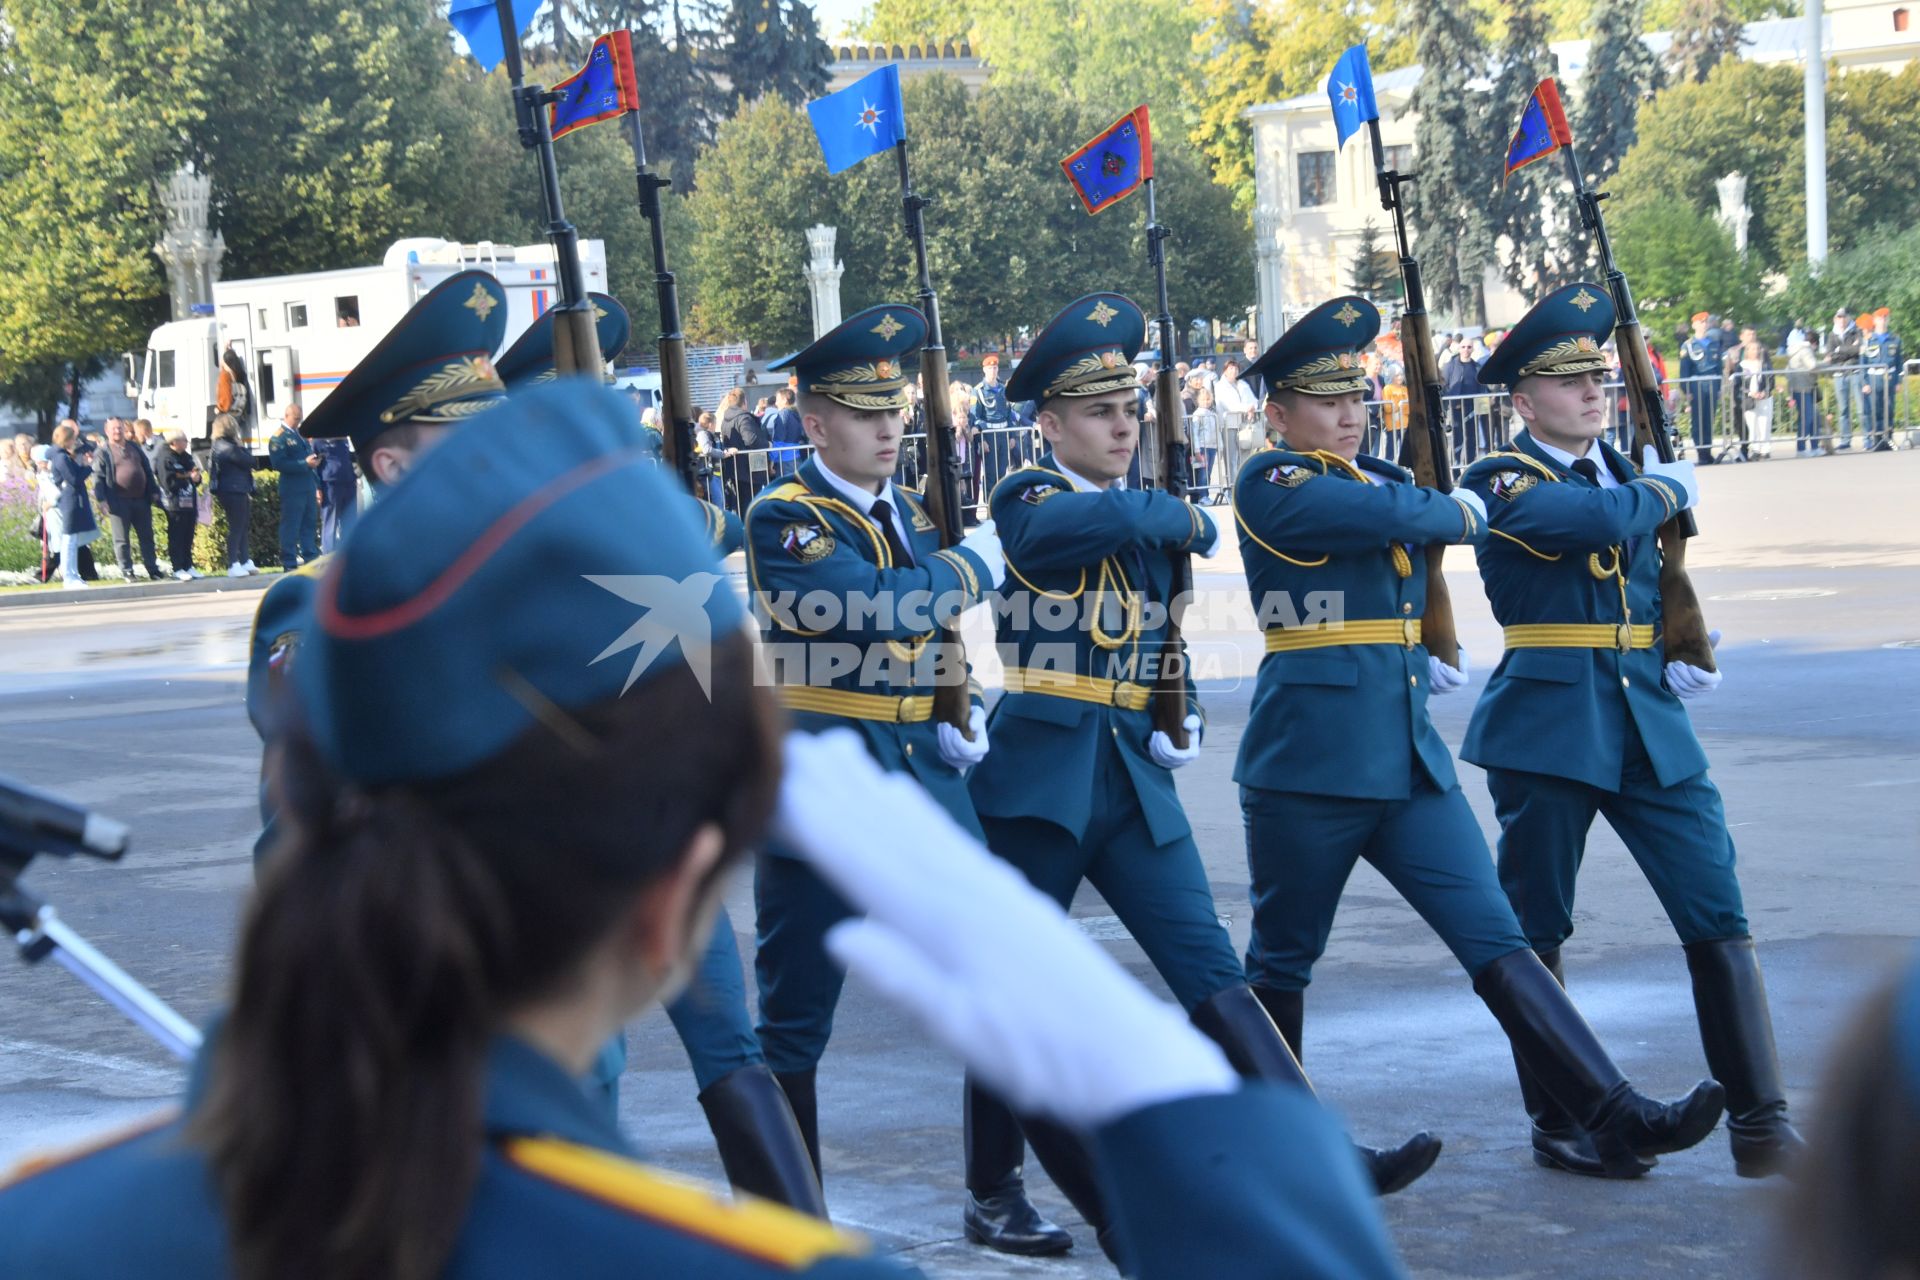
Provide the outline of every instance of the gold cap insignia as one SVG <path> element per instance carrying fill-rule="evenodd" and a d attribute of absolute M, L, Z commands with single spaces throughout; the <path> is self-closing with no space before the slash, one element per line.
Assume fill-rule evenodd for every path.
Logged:
<path fill-rule="evenodd" d="M 1098 302 L 1093 310 L 1086 318 L 1104 328 L 1119 314 L 1118 310 L 1110 306 L 1103 300 Z"/>
<path fill-rule="evenodd" d="M 1121 362 L 1120 354 L 1116 351 L 1109 351 L 1101 354 L 1100 359 L 1103 368 L 1110 369 L 1118 367 Z"/>
<path fill-rule="evenodd" d="M 1346 352 L 1342 352 L 1337 355 L 1339 367 L 1343 369 L 1349 369 L 1354 367 L 1354 363 L 1352 353 Z"/>
<path fill-rule="evenodd" d="M 1583 288 L 1569 300 L 1570 304 L 1580 310 L 1583 314 L 1600 300 L 1596 297 Z"/>
<path fill-rule="evenodd" d="M 874 371 L 878 378 L 884 379 L 894 377 L 893 365 L 888 360 L 878 360 L 874 366 Z"/>
<path fill-rule="evenodd" d="M 609 313 L 596 303 L 593 306 L 594 313 L 596 320 L 606 319 Z"/>
<path fill-rule="evenodd" d="M 885 341 L 890 341 L 906 327 L 889 312 L 881 320 L 870 332 L 880 335 Z"/>
<path fill-rule="evenodd" d="M 471 296 L 461 305 L 473 311 L 482 323 L 486 322 L 492 310 L 498 305 L 498 301 L 481 282 L 476 281 Z"/>
<path fill-rule="evenodd" d="M 1578 350 L 1582 352 L 1598 352 L 1600 348 L 1598 343 L 1592 338 L 1588 336 L 1582 336 L 1577 339 L 1576 345 Z"/>
<path fill-rule="evenodd" d="M 1334 319 L 1346 327 L 1350 327 L 1363 315 L 1349 303 L 1345 303 L 1342 308 L 1333 315 Z"/>

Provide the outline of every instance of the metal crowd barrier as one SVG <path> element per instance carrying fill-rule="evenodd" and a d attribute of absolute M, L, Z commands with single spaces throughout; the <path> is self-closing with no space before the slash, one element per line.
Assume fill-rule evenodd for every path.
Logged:
<path fill-rule="evenodd" d="M 1867 378 L 1885 379 L 1865 367 L 1849 367 L 1797 373 L 1776 367 L 1770 391 L 1756 399 L 1745 394 L 1742 377 L 1668 378 L 1665 388 L 1677 453 L 1706 462 L 1920 446 L 1920 376 L 1903 376 L 1891 396 L 1862 391 Z M 814 451 L 807 444 L 703 455 L 708 499 L 740 515 L 764 487 L 791 472 Z M 1485 453 L 1504 449 L 1523 426 L 1504 391 L 1441 398 L 1455 475 Z M 1262 416 L 1222 414 L 1211 440 L 1195 437 L 1190 488 L 1198 502 L 1225 502 L 1244 459 L 1267 444 Z M 1044 447 L 1036 427 L 988 429 L 962 442 L 962 503 L 970 507 L 982 503 L 1003 475 L 1034 460 Z M 1406 418 L 1403 403 L 1370 399 L 1363 453 L 1397 459 Z M 918 490 L 925 474 L 925 435 L 916 432 L 903 437 L 896 482 Z M 1625 451 L 1632 433 L 1621 383 L 1607 383 L 1610 442 Z M 1156 443 L 1150 423 L 1142 433 L 1141 452 L 1151 484 Z M 1909 365 L 1920 374 L 1920 360 Z"/>

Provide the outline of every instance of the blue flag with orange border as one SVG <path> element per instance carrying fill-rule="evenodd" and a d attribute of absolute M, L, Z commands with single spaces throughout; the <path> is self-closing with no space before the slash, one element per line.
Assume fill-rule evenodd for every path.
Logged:
<path fill-rule="evenodd" d="M 1096 214 L 1133 192 L 1145 181 L 1153 177 L 1152 143 L 1148 109 L 1144 104 L 1131 111 L 1061 162 L 1063 171 L 1090 215 Z"/>
<path fill-rule="evenodd" d="M 1505 162 L 1505 176 L 1558 150 L 1573 143 L 1555 80 L 1548 78 L 1541 81 L 1530 96 L 1518 126 L 1510 141 Z"/>
<path fill-rule="evenodd" d="M 572 131 L 640 108 L 640 99 L 632 56 L 630 31 L 621 29 L 602 36 L 595 41 L 582 69 L 555 84 L 551 91 L 558 96 L 550 107 L 551 136 L 557 139 Z"/>

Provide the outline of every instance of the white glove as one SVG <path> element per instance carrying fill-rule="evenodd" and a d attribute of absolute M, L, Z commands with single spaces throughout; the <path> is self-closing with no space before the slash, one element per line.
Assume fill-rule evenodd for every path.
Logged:
<path fill-rule="evenodd" d="M 997 590 L 1005 578 L 1006 562 L 994 520 L 988 519 L 962 538 L 958 546 L 972 552 L 982 560 L 986 569 L 986 580 L 981 583 L 983 591 Z"/>
<path fill-rule="evenodd" d="M 1449 492 L 1449 496 L 1472 513 L 1476 517 L 1480 527 L 1485 527 L 1488 519 L 1487 510 L 1483 501 L 1477 493 L 1469 489 L 1457 488 Z"/>
<path fill-rule="evenodd" d="M 1660 462 L 1655 446 L 1647 445 L 1644 451 L 1642 470 L 1644 474 L 1669 480 L 1681 487 L 1685 495 L 1683 509 L 1696 507 L 1701 500 L 1694 462 L 1688 461 Z"/>
<path fill-rule="evenodd" d="M 1671 661 L 1665 665 L 1666 681 L 1670 690 L 1682 700 L 1687 700 L 1715 690 L 1722 682 L 1723 672 L 1709 671 L 1681 661 Z M 1709 632 L 1710 645 L 1716 648 L 1722 633 L 1716 630 Z"/>
<path fill-rule="evenodd" d="M 832 955 L 951 1050 L 1016 1110 L 1045 1114 L 1087 1130 L 1154 1103 L 1236 1089 L 1236 1076 L 1217 1047 L 1196 1032 L 1177 1008 L 1152 996 L 1025 879 L 966 834 L 908 776 L 883 773 L 850 730 L 817 735 L 789 734 L 777 831 L 867 919 L 841 922 L 826 937 Z"/>
<path fill-rule="evenodd" d="M 1470 666 L 1467 650 L 1459 648 L 1460 667 L 1455 669 L 1430 653 L 1429 660 L 1430 690 L 1433 694 L 1442 695 L 1453 693 L 1464 687 L 1470 681 Z"/>
<path fill-rule="evenodd" d="M 1193 548 L 1195 553 L 1203 558 L 1209 558 L 1215 555 L 1221 548 L 1222 541 L 1218 524 L 1210 512 L 1203 508 L 1189 503 L 1190 509 L 1197 514 L 1207 534 L 1203 545 L 1197 543 Z"/>
<path fill-rule="evenodd" d="M 1200 754 L 1202 722 L 1198 715 L 1188 715 L 1183 722 L 1190 744 L 1184 749 L 1176 749 L 1166 733 L 1156 730 L 1149 739 L 1149 754 L 1154 763 L 1169 770 L 1178 769 L 1196 760 Z"/>
<path fill-rule="evenodd" d="M 937 725 L 938 748 L 942 759 L 954 769 L 963 771 L 979 763 L 987 756 L 989 750 L 985 709 L 976 703 L 970 707 L 969 729 L 972 735 L 971 741 L 952 725 L 944 721 Z"/>

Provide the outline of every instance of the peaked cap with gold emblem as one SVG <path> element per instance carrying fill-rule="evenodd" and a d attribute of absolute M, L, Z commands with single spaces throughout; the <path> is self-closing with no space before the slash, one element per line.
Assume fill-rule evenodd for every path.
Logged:
<path fill-rule="evenodd" d="M 493 406 L 504 394 L 505 387 L 491 360 L 504 338 L 508 313 L 504 288 L 487 272 L 465 271 L 453 275 L 423 296 L 303 421 L 302 433 L 309 438 L 350 438 L 356 450 L 364 454 L 385 430 L 408 423 L 449 424 L 459 422 Z"/>
<path fill-rule="evenodd" d="M 1527 377 L 1542 374 L 1565 375 L 1606 370 L 1610 365 L 1603 347 L 1614 327 L 1615 311 L 1607 289 L 1589 282 L 1577 282 L 1552 292 L 1511 328 L 1479 372 L 1479 381 L 1485 386 L 1512 386 Z"/>
<path fill-rule="evenodd" d="M 807 347 L 768 365 L 770 371 L 794 369 L 800 392 L 821 395 L 851 408 L 862 410 L 905 409 L 908 405 L 909 366 L 917 367 L 919 350 L 925 342 L 928 325 L 920 310 L 901 304 L 882 304 L 857 313 Z"/>
<path fill-rule="evenodd" d="M 1042 403 L 1057 396 L 1085 397 L 1138 387 L 1140 379 L 1131 364 L 1145 342 L 1146 318 L 1138 305 L 1120 294 L 1103 292 L 1083 296 L 1061 310 L 1037 336 L 1006 385 L 1008 400 Z"/>
<path fill-rule="evenodd" d="M 554 350 L 554 312 L 550 310 L 541 315 L 495 362 L 496 371 L 510 391 L 553 380 L 557 375 Z M 624 307 L 608 294 L 591 292 L 588 299 L 594 308 L 599 344 L 603 358 L 610 363 L 621 353 L 630 338 L 630 318 Z"/>
<path fill-rule="evenodd" d="M 1374 304 L 1358 296 L 1342 296 L 1321 304 L 1288 329 L 1243 373 L 1244 378 L 1261 378 L 1269 395 L 1279 391 L 1293 391 L 1309 395 L 1330 396 L 1368 390 L 1368 383 L 1358 355 L 1376 338 L 1382 320 Z"/>

